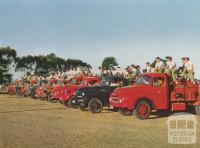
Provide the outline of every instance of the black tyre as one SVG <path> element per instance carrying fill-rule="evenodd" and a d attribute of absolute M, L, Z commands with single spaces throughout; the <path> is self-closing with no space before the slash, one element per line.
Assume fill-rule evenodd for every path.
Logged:
<path fill-rule="evenodd" d="M 68 101 L 70 100 L 64 100 L 66 101 L 62 101 L 62 103 L 60 103 L 67 107 L 69 107 Z M 60 100 L 60 102 L 61 102 L 61 101 Z"/>
<path fill-rule="evenodd" d="M 118 112 L 119 108 L 115 107 L 111 110 L 114 112 Z"/>
<path fill-rule="evenodd" d="M 89 107 L 90 112 L 95 113 L 93 114 L 100 113 L 101 112 L 103 108 L 103 104 L 101 100 L 97 98 L 94 98 L 90 100 L 88 104 L 88 109 Z"/>
<path fill-rule="evenodd" d="M 150 116 L 151 112 L 151 108 L 150 104 L 146 101 L 142 101 L 138 103 L 135 109 L 135 112 L 134 112 L 137 118 L 143 120 L 148 119 Z"/>
<path fill-rule="evenodd" d="M 47 100 L 52 103 L 56 103 L 57 101 L 55 98 L 54 99 L 50 93 L 47 97 Z"/>
<path fill-rule="evenodd" d="M 36 93 L 32 93 L 31 96 L 32 99 L 36 99 L 35 94 Z"/>
<path fill-rule="evenodd" d="M 64 102 L 60 100 L 59 101 L 60 104 L 64 104 Z"/>
<path fill-rule="evenodd" d="M 195 114 L 200 116 L 200 106 L 195 106 Z"/>
<path fill-rule="evenodd" d="M 74 97 L 71 97 L 68 102 L 68 106 L 72 108 L 78 108 L 78 105 L 77 105 Z"/>
<path fill-rule="evenodd" d="M 129 116 L 133 114 L 133 111 L 125 109 L 126 108 L 122 108 L 118 110 L 120 111 L 119 112 L 124 116 Z"/>

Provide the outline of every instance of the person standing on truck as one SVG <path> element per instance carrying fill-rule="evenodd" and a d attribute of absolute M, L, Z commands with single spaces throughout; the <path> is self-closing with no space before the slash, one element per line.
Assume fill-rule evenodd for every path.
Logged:
<path fill-rule="evenodd" d="M 166 66 L 165 73 L 170 76 L 171 76 L 174 82 L 177 83 L 176 74 L 175 76 L 176 68 L 176 64 L 173 62 L 172 57 L 168 56 L 166 58 L 167 63 L 166 61 Z"/>
<path fill-rule="evenodd" d="M 184 68 L 183 75 L 186 80 L 189 79 L 193 84 L 194 82 L 194 66 L 190 60 L 189 57 L 186 57 L 185 60 L 185 64 Z"/>
<path fill-rule="evenodd" d="M 147 62 L 146 65 L 146 72 L 149 73 L 151 72 L 151 66 L 149 62 Z"/>
<path fill-rule="evenodd" d="M 160 57 L 157 57 L 156 60 L 155 68 L 155 72 L 162 73 L 164 72 L 164 64 L 161 60 Z"/>
<path fill-rule="evenodd" d="M 134 79 L 137 75 L 137 68 L 133 63 L 130 68 L 132 77 L 134 77 Z"/>

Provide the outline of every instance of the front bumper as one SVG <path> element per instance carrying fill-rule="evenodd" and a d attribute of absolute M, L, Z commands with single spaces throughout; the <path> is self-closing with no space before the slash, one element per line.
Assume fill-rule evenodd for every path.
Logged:
<path fill-rule="evenodd" d="M 127 99 L 123 98 L 115 97 L 110 97 L 109 99 L 110 107 L 124 108 L 126 108 L 126 101 L 125 100 Z"/>
<path fill-rule="evenodd" d="M 73 96 L 75 97 L 75 103 L 80 106 L 87 106 L 86 103 L 86 97 L 81 95 L 77 95 Z"/>
<path fill-rule="evenodd" d="M 74 94 L 66 94 L 62 95 L 60 98 L 59 96 L 59 101 L 62 101 L 63 102 L 70 99 L 73 95 Z"/>

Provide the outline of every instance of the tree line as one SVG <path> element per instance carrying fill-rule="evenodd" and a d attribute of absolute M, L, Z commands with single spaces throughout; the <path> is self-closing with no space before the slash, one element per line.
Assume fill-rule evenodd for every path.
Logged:
<path fill-rule="evenodd" d="M 78 59 L 70 59 L 72 58 L 64 59 L 62 58 L 57 56 L 53 53 L 51 53 L 47 55 L 38 55 L 34 56 L 30 55 L 19 57 L 21 56 L 17 56 L 17 54 L 16 50 L 8 46 L 9 47 L 0 47 L 0 83 L 11 82 L 12 80 L 12 74 L 11 70 L 20 71 L 26 73 L 33 73 L 36 75 L 43 75 L 47 74 L 51 72 L 62 71 L 64 71 L 71 68 L 82 67 L 87 68 L 91 67 L 89 64 Z"/>

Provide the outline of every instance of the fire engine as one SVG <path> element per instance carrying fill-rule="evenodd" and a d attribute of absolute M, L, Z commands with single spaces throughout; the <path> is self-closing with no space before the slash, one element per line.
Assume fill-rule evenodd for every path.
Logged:
<path fill-rule="evenodd" d="M 169 76 L 165 74 L 159 73 L 146 73 L 139 76 L 136 81 L 132 86 L 120 88 L 116 89 L 110 96 L 109 100 L 110 102 L 110 106 L 119 108 L 119 112 L 125 115 L 131 115 L 133 112 L 137 118 L 142 119 L 148 119 L 152 111 L 191 111 L 190 108 L 193 108 L 196 114 L 200 115 L 200 86 L 198 81 L 192 82 L 188 80 L 180 79 L 177 84 L 171 81 Z"/>

